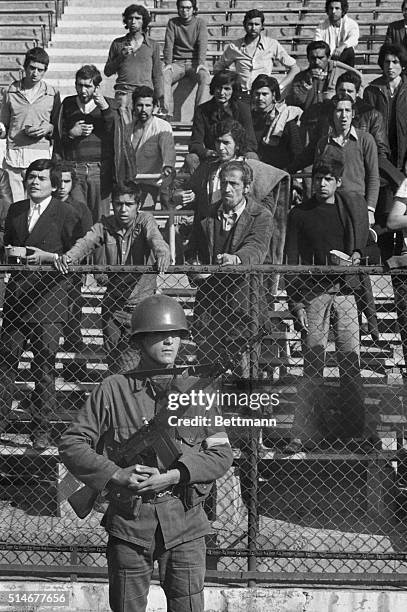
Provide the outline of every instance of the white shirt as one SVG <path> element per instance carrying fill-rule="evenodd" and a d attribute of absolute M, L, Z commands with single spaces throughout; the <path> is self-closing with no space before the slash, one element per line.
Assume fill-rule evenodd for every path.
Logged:
<path fill-rule="evenodd" d="M 215 63 L 214 68 L 215 73 L 226 68 L 234 63 L 237 73 L 241 76 L 242 89 L 245 91 L 250 91 L 251 86 L 256 77 L 261 74 L 272 75 L 274 64 L 277 60 L 283 66 L 288 69 L 296 64 L 295 59 L 289 55 L 282 45 L 276 40 L 268 36 L 261 35 L 258 40 L 253 52 L 248 53 L 245 37 L 238 39 L 227 46 L 221 58 Z"/>
<path fill-rule="evenodd" d="M 46 209 L 50 203 L 52 196 L 50 196 L 38 203 L 34 203 L 30 198 L 30 208 L 28 216 L 28 227 L 29 233 L 31 233 L 37 222 L 40 216 Z"/>
<path fill-rule="evenodd" d="M 236 224 L 244 210 L 246 206 L 247 202 L 246 198 L 242 198 L 244 199 L 234 209 L 227 211 L 224 208 L 222 203 L 218 210 L 218 219 L 222 221 L 222 227 L 224 231 L 230 231 Z"/>
<path fill-rule="evenodd" d="M 339 27 L 336 27 L 331 24 L 328 18 L 321 22 L 316 29 L 314 37 L 314 40 L 323 41 L 329 45 L 331 53 L 339 46 L 343 45 L 347 48 L 351 47 L 356 48 L 358 44 L 359 36 L 359 28 L 357 22 L 346 15 L 341 18 Z"/>

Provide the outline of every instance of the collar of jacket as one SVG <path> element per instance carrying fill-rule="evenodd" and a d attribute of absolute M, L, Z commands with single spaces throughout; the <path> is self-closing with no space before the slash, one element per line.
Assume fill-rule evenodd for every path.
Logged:
<path fill-rule="evenodd" d="M 383 92 L 387 89 L 387 83 L 384 77 L 385 76 L 381 76 L 369 83 L 368 86 L 376 87 L 377 88 Z M 401 73 L 401 79 L 399 93 L 403 88 L 403 90 L 407 89 L 407 76 L 403 73 Z"/>

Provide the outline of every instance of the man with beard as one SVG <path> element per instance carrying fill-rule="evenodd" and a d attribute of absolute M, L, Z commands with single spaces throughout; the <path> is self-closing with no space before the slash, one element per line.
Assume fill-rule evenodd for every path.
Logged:
<path fill-rule="evenodd" d="M 87 204 L 92 214 L 93 222 L 97 222 L 103 215 L 108 215 L 110 211 L 110 206 L 112 183 L 113 149 L 114 113 L 110 106 L 110 100 L 101 95 L 100 86 L 102 79 L 100 72 L 94 65 L 85 65 L 77 71 L 75 78 L 76 96 L 70 96 L 64 99 L 59 115 L 55 157 L 72 162 L 72 167 L 75 172 L 76 180 L 72 193 L 73 199 Z"/>

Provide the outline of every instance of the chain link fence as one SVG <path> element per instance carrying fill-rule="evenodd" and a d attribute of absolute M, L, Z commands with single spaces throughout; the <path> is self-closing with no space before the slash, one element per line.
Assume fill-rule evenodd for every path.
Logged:
<path fill-rule="evenodd" d="M 49 267 L 2 266 L 2 325 L 0 341 L 0 390 L 1 412 L 0 467 L 0 565 L 23 569 L 44 567 L 44 571 L 104 571 L 105 534 L 96 509 L 86 520 L 77 519 L 66 499 L 79 485 L 58 460 L 57 440 L 92 388 L 110 372 L 137 366 L 138 355 L 126 345 L 131 313 L 123 296 L 140 283 L 145 296 L 157 291 L 174 297 L 182 304 L 190 323 L 190 337 L 183 342 L 178 361 L 181 366 L 201 365 L 201 374 L 219 364 L 214 401 L 219 406 L 234 452 L 234 466 L 218 481 L 205 507 L 213 528 L 208 540 L 208 575 L 221 580 L 320 580 L 326 573 L 345 580 L 404 582 L 407 568 L 407 453 L 405 446 L 406 309 L 407 277 L 403 269 L 390 274 L 380 267 L 373 268 L 278 266 L 242 267 L 174 266 L 167 275 L 157 275 L 152 268 L 81 266 L 64 278 Z M 37 451 L 32 444 L 45 432 L 51 445 Z"/>

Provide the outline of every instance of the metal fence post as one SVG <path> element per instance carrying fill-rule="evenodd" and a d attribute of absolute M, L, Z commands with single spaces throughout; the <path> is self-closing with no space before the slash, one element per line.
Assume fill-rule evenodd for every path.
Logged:
<path fill-rule="evenodd" d="M 258 444 L 259 432 L 255 427 L 250 429 L 249 438 L 249 454 L 248 458 L 249 468 L 249 480 L 250 484 L 249 493 L 248 522 L 248 572 L 255 572 L 257 568 L 257 560 L 256 556 L 258 527 Z M 259 330 L 259 278 L 258 273 L 249 273 L 249 297 L 250 319 L 250 338 L 256 337 Z M 258 353 L 257 346 L 255 345 L 250 347 L 249 365 L 250 366 L 249 377 L 249 389 L 251 389 L 253 379 L 258 378 Z M 248 581 L 248 587 L 256 587 L 256 579 L 250 578 Z"/>

